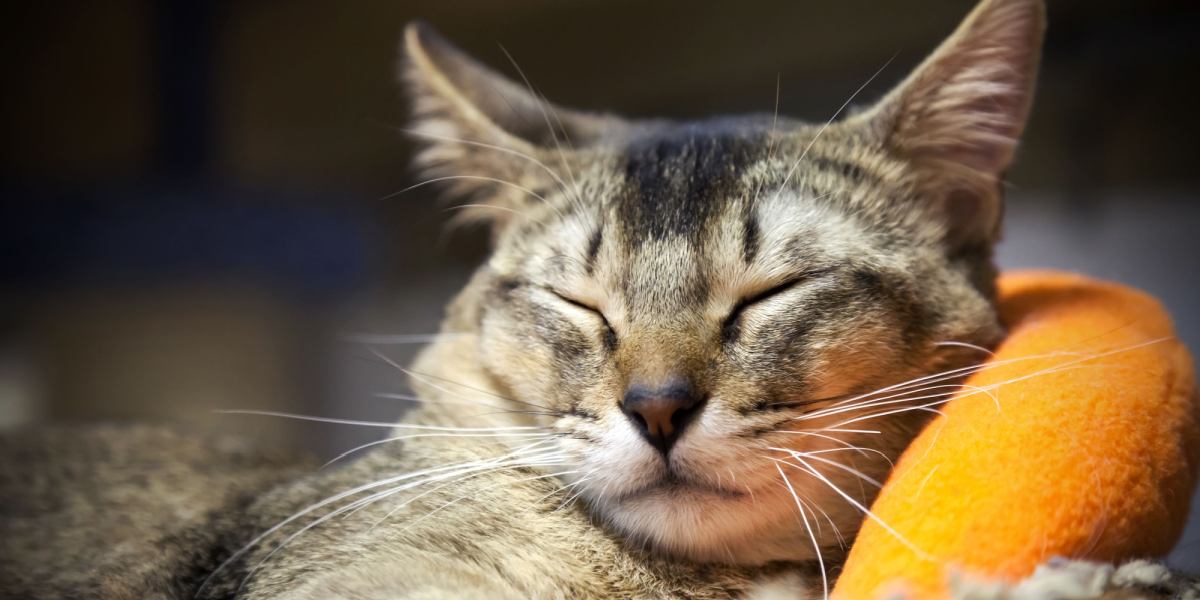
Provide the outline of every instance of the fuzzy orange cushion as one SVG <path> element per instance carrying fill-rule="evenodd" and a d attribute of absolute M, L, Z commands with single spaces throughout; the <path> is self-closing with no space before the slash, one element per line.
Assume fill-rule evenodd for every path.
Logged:
<path fill-rule="evenodd" d="M 1107 562 L 1164 555 L 1178 539 L 1185 521 L 1200 459 L 1200 420 L 1191 357 L 1173 335 L 1171 322 L 1161 305 L 1147 294 L 1122 286 L 1062 273 L 1034 272 L 1005 275 L 1000 281 L 1000 311 L 1010 333 L 986 368 L 970 377 L 964 392 L 947 404 L 904 453 L 877 500 L 851 552 L 832 595 L 839 600 L 873 600 L 880 597 L 943 598 L 953 573 L 1010 581 L 1020 580 L 1051 557 L 1085 558 Z"/>

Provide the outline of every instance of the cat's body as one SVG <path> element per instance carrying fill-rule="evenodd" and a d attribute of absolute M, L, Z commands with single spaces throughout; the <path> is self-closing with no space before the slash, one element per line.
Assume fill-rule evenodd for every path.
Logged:
<path fill-rule="evenodd" d="M 121 573 L 94 573 L 68 581 L 115 577 L 132 598 L 189 589 L 201 597 L 297 598 L 640 597 L 727 598 L 782 577 L 819 596 L 879 484 L 930 410 L 953 393 L 961 373 L 1002 335 L 992 304 L 992 251 L 1002 210 L 1000 183 L 1028 111 L 1042 28 L 1042 6 L 1038 0 L 985 0 L 951 38 L 895 91 L 874 107 L 828 124 L 809 125 L 771 117 L 680 123 L 626 120 L 550 108 L 531 92 L 491 73 L 420 26 L 406 32 L 406 75 L 415 92 L 416 135 L 429 143 L 418 165 L 477 199 L 474 216 L 492 221 L 496 250 L 450 307 L 441 338 L 423 352 L 409 375 L 424 405 L 384 443 L 346 467 L 324 470 L 274 488 L 239 509 L 224 499 L 172 527 L 171 555 L 156 562 L 179 572 L 126 581 Z M 7 573 L 32 573 L 31 554 L 5 559 Z M 92 567 L 100 548 L 72 555 L 71 562 Z M 72 543 L 70 527 L 47 538 L 50 545 Z"/>
<path fill-rule="evenodd" d="M 0 598 L 191 598 L 200 589 L 199 598 L 356 598 L 366 600 L 404 598 L 729 598 L 770 585 L 817 577 L 811 566 L 779 564 L 751 567 L 688 564 L 648 555 L 597 526 L 579 505 L 565 502 L 558 485 L 529 469 L 495 471 L 439 489 L 407 505 L 414 493 L 381 500 L 353 515 L 303 533 L 248 579 L 248 574 L 275 546 L 267 543 L 217 570 L 222 562 L 266 530 L 326 497 L 388 477 L 465 461 L 493 459 L 508 452 L 499 442 L 465 445 L 453 439 L 421 439 L 383 446 L 341 469 L 315 470 L 310 462 L 257 452 L 243 443 L 173 429 L 142 427 L 66 428 L 6 436 L 0 446 L 0 497 L 7 499 L 0 511 Z M 282 529 L 274 541 L 282 541 L 343 503 L 320 508 Z M 412 420 L 431 425 L 463 425 L 463 416 L 433 409 Z M 445 393 L 427 389 L 430 400 L 445 399 Z"/>

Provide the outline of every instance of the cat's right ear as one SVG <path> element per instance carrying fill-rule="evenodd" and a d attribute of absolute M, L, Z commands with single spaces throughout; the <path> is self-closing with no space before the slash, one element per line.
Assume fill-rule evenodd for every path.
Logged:
<path fill-rule="evenodd" d="M 947 225 L 947 239 L 950 246 L 990 244 L 998 238 L 1003 197 L 1000 183 L 1011 161 L 1029 113 L 1035 85 L 1044 28 L 1044 0 L 981 0 L 954 33 L 899 86 L 862 117 L 870 123 L 887 146 L 911 162 L 920 176 L 923 191 L 938 204 Z"/>
<path fill-rule="evenodd" d="M 405 27 L 400 74 L 409 88 L 413 110 L 411 131 L 425 147 L 416 157 L 417 167 L 426 177 L 444 179 L 453 194 L 468 197 L 480 207 L 465 211 L 465 217 L 502 224 L 548 191 L 565 186 L 579 150 L 588 147 L 613 131 L 617 119 L 565 109 L 548 103 L 527 84 L 518 84 L 474 60 L 424 23 L 414 22 Z"/>

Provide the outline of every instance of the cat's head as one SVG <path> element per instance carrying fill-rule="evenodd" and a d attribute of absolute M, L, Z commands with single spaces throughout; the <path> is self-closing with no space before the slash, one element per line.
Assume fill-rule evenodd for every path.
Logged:
<path fill-rule="evenodd" d="M 768 115 L 692 122 L 640 121 L 563 109 L 471 60 L 421 25 L 407 29 L 405 75 L 414 90 L 415 132 L 427 142 L 418 164 L 430 178 L 443 178 L 470 205 L 467 215 L 491 222 L 496 248 L 470 288 L 478 362 L 505 395 L 547 409 L 534 421 L 559 433 L 572 473 L 564 476 L 594 514 L 627 537 L 657 551 L 702 560 L 749 562 L 810 557 L 855 531 L 880 481 L 927 414 L 954 389 L 954 378 L 933 378 L 903 387 L 887 387 L 982 360 L 976 346 L 992 346 L 1002 334 L 992 306 L 992 248 L 1001 226 L 1002 180 L 1028 113 L 1044 25 L 1040 0 L 985 0 L 949 39 L 892 92 L 871 107 L 829 123 L 807 124 Z"/>

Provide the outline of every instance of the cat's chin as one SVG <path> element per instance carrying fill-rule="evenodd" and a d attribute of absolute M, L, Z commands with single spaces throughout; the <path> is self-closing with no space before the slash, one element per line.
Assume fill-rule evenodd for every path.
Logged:
<path fill-rule="evenodd" d="M 599 511 L 604 520 L 624 536 L 632 547 L 671 557 L 699 562 L 747 565 L 758 565 L 775 561 L 807 561 L 816 557 L 808 533 L 792 526 L 796 521 L 795 506 L 776 502 L 778 497 L 697 485 L 671 482 L 651 486 L 606 503 Z"/>

